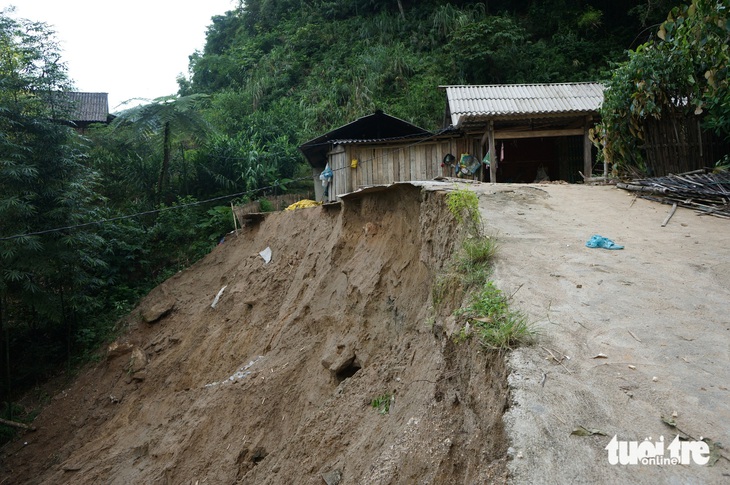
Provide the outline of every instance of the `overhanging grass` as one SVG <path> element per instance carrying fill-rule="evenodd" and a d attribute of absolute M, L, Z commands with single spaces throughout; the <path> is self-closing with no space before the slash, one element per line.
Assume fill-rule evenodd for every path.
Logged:
<path fill-rule="evenodd" d="M 496 239 L 484 235 L 481 215 L 478 209 L 478 196 L 469 189 L 459 189 L 447 195 L 447 204 L 457 223 L 466 225 L 467 235 L 458 251 L 454 255 L 448 271 L 436 278 L 432 291 L 432 298 L 435 308 L 439 308 L 445 301 L 459 301 L 463 295 L 471 293 L 469 305 L 455 310 L 454 315 L 463 319 L 462 329 L 456 337 L 456 341 L 463 341 L 475 334 L 484 348 L 504 350 L 513 348 L 518 345 L 532 342 L 536 332 L 524 313 L 510 309 L 508 299 L 490 280 L 493 262 L 497 251 Z"/>
<path fill-rule="evenodd" d="M 470 305 L 457 310 L 454 314 L 464 317 L 467 323 L 473 328 L 481 343 L 485 348 L 500 349 L 510 349 L 519 344 L 529 343 L 535 337 L 535 332 L 527 318 L 522 312 L 511 310 L 506 296 L 489 281 L 481 290 L 473 294 Z"/>

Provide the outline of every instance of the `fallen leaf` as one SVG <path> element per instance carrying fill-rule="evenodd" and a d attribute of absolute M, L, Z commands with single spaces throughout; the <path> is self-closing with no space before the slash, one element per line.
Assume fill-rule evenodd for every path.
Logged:
<path fill-rule="evenodd" d="M 577 426 L 571 433 L 571 435 L 582 436 L 590 436 L 595 435 L 608 436 L 606 433 L 600 430 L 591 428 L 586 428 L 582 426 Z"/>
<path fill-rule="evenodd" d="M 672 427 L 676 428 L 677 425 L 675 420 L 674 417 L 666 418 L 668 417 L 662 416 L 661 415 L 661 420 L 666 424 Z"/>
<path fill-rule="evenodd" d="M 705 438 L 701 440 L 708 444 L 710 453 L 709 460 L 706 466 L 713 466 L 719 459 L 722 456 L 719 449 L 721 448 L 720 442 L 713 442 L 710 438 Z"/>

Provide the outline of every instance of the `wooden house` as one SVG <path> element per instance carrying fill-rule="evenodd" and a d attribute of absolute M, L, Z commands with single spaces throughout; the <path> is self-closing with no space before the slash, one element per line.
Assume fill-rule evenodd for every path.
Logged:
<path fill-rule="evenodd" d="M 592 175 L 595 150 L 589 138 L 589 131 L 599 119 L 598 111 L 603 100 L 603 85 L 596 83 L 562 83 L 556 84 L 453 86 L 441 86 L 448 97 L 443 129 L 433 133 L 380 111 L 361 118 L 309 141 L 299 147 L 312 167 L 317 200 L 336 200 L 338 196 L 367 186 L 405 181 L 420 181 L 442 176 L 460 176 L 485 181 L 522 183 L 549 180 L 579 181 Z M 326 191 L 319 178 L 327 166 L 331 171 L 331 180 Z"/>
<path fill-rule="evenodd" d="M 441 167 L 445 155 L 458 152 L 460 143 L 457 132 L 450 130 L 435 134 L 377 110 L 375 113 L 361 118 L 309 141 L 299 147 L 312 168 L 317 200 L 335 201 L 339 195 L 368 186 L 415 180 L 429 180 L 442 175 L 448 175 L 448 167 Z M 330 185 L 325 190 L 319 177 L 327 166 L 332 170 Z"/>
<path fill-rule="evenodd" d="M 489 152 L 491 162 L 488 173 L 482 177 L 495 182 L 534 182 L 548 179 L 575 182 L 591 175 L 595 158 L 595 150 L 589 138 L 589 131 L 598 120 L 598 111 L 603 101 L 603 85 L 598 83 L 560 83 L 552 84 L 441 86 L 448 98 L 444 124 L 460 130 L 473 148 L 472 152 L 482 157 Z"/>

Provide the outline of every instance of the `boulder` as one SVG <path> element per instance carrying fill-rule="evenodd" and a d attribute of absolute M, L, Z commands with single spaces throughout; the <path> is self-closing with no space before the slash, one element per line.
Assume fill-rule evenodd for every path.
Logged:
<path fill-rule="evenodd" d="M 140 313 L 143 320 L 147 323 L 156 323 L 172 311 L 175 305 L 175 300 L 171 298 L 165 298 L 154 302 L 147 306 L 142 307 Z"/>

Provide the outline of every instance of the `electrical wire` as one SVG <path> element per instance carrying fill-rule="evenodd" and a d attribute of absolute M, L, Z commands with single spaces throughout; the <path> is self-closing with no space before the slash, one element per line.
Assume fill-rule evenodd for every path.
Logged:
<path fill-rule="evenodd" d="M 63 231 L 70 230 L 133 218 L 142 216 L 155 214 L 167 211 L 205 204 L 212 202 L 254 194 L 254 193 L 287 185 L 282 183 L 276 185 L 272 185 L 237 193 L 212 198 L 200 201 L 191 202 L 162 208 L 109 218 L 83 223 L 27 233 L 4 237 L 0 237 L 0 241 L 5 241 Z M 291 180 L 287 183 L 292 183 L 310 179 L 310 177 L 299 177 L 301 178 Z"/>
<path fill-rule="evenodd" d="M 291 180 L 285 183 L 278 184 L 213 198 L 146 211 L 88 222 L 21 234 L 17 234 L 12 236 L 0 237 L 0 241 L 6 241 L 35 236 L 76 229 L 129 219 L 142 216 L 156 214 L 167 211 L 205 204 L 221 200 L 231 199 L 260 192 L 265 190 L 277 188 L 293 183 L 311 179 L 307 176 Z M 391 149 L 389 154 L 408 149 L 430 140 L 442 134 L 443 130 L 406 146 Z M 370 163 L 385 157 L 385 155 L 377 156 L 361 161 L 360 163 Z M 350 168 L 346 166 L 331 170 L 334 172 Z"/>

